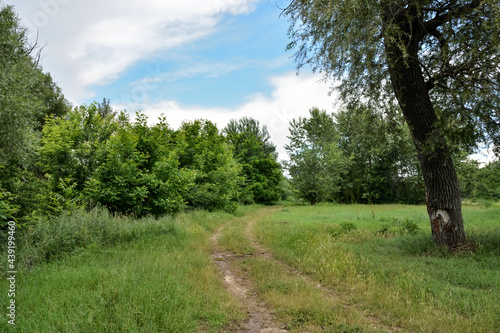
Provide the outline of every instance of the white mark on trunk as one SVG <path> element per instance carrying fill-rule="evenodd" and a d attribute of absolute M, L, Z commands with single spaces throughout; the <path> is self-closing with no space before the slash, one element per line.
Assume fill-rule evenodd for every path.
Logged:
<path fill-rule="evenodd" d="M 432 227 L 436 232 L 440 233 L 444 230 L 442 229 L 447 229 L 451 221 L 450 217 L 447 211 L 441 209 L 437 209 L 432 213 L 431 217 Z"/>

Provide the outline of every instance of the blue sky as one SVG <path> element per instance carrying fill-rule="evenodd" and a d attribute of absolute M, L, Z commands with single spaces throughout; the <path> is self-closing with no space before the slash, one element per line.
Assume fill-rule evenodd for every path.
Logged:
<path fill-rule="evenodd" d="M 238 119 L 244 116 L 253 117 L 268 127 L 273 142 L 277 145 L 280 159 L 287 159 L 283 146 L 287 143 L 289 121 L 307 115 L 312 106 L 335 113 L 336 93 L 329 94 L 333 82 L 323 82 L 321 74 L 314 74 L 304 67 L 297 76 L 292 52 L 286 51 L 288 22 L 280 13 L 279 6 L 286 7 L 287 0 L 78 0 L 0 0 L 4 4 L 13 5 L 23 23 L 29 30 L 32 40 L 38 35 L 38 43 L 44 46 L 42 64 L 62 89 L 66 98 L 76 105 L 109 98 L 115 108 L 133 113 L 139 109 L 147 114 L 152 123 L 163 113 L 172 127 L 177 128 L 182 122 L 202 118 L 212 120 L 222 129 L 230 119 Z M 486 156 L 476 155 L 478 160 L 485 160 Z"/>
<path fill-rule="evenodd" d="M 272 2 L 260 2 L 252 13 L 239 15 L 223 15 L 215 32 L 196 41 L 150 58 L 142 60 L 122 73 L 121 78 L 105 87 L 92 87 L 101 94 L 103 90 L 111 100 L 119 103 L 128 102 L 137 97 L 141 98 L 142 89 L 135 88 L 144 78 L 155 80 L 148 92 L 149 102 L 156 103 L 162 100 L 176 100 L 186 106 L 223 107 L 234 108 L 248 100 L 251 96 L 259 93 L 270 96 L 271 87 L 268 77 L 294 71 L 294 64 L 290 57 L 292 53 L 285 53 L 287 23 L 285 19 L 279 17 L 279 10 Z"/>
<path fill-rule="evenodd" d="M 109 98 L 114 107 L 131 112 L 141 110 L 147 114 L 152 122 L 163 112 L 172 128 L 177 128 L 183 121 L 203 118 L 212 120 L 222 129 L 229 120 L 249 115 L 268 127 L 272 140 L 278 147 L 281 159 L 287 158 L 283 148 L 287 142 L 288 126 L 292 119 L 308 115 L 308 110 L 314 106 L 334 112 L 335 94 L 329 95 L 331 83 L 321 82 L 322 76 L 304 69 L 297 76 L 292 52 L 286 52 L 288 23 L 278 7 L 286 5 L 286 0 L 120 0 L 47 0 L 31 1 L 3 0 L 4 4 L 12 4 L 33 38 L 38 32 L 39 44 L 44 45 L 42 64 L 62 89 L 66 97 L 75 105 Z"/>

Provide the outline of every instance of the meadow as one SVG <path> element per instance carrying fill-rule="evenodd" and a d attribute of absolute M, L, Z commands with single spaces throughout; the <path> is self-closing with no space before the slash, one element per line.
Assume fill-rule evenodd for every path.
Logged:
<path fill-rule="evenodd" d="M 225 213 L 206 213 L 201 211 L 178 215 L 175 219 L 167 217 L 161 219 L 145 218 L 138 220 L 121 217 L 112 217 L 106 211 L 99 209 L 89 213 L 77 212 L 69 216 L 62 217 L 33 231 L 39 236 L 36 243 L 26 239 L 20 244 L 22 271 L 18 273 L 16 298 L 17 312 L 16 328 L 8 325 L 5 319 L 0 324 L 0 332 L 195 332 L 201 331 L 214 332 L 234 321 L 244 318 L 239 305 L 227 294 L 211 260 L 209 236 L 215 227 L 235 216 Z M 7 282 L 2 278 L 0 300 L 1 304 L 7 304 Z"/>
<path fill-rule="evenodd" d="M 381 205 L 317 205 L 284 207 L 280 212 L 258 222 L 255 232 L 260 242 L 274 253 L 275 257 L 311 277 L 337 294 L 344 304 L 354 307 L 383 326 L 388 326 L 391 330 L 407 332 L 499 332 L 500 325 L 500 206 L 464 205 L 465 225 L 470 241 L 478 247 L 455 253 L 435 245 L 432 240 L 425 206 Z M 314 317 L 325 315 L 304 307 L 302 316 L 317 321 Z M 362 321 L 350 320 L 348 325 L 364 330 L 368 327 Z M 285 306 L 282 311 L 293 314 L 298 308 L 290 309 Z M 270 287 L 263 282 L 263 289 Z"/>
<path fill-rule="evenodd" d="M 175 217 L 133 219 L 112 216 L 102 209 L 64 216 L 34 231 L 20 242 L 20 269 L 16 294 L 17 316 L 15 329 L 2 320 L 0 330 L 7 332 L 236 332 L 249 316 L 244 306 L 229 293 L 212 258 L 214 247 L 210 237 L 220 229 L 219 247 L 234 254 L 234 263 L 250 281 L 256 295 L 275 315 L 282 328 L 294 332 L 499 332 L 500 325 L 500 206 L 464 205 L 465 224 L 470 240 L 477 247 L 454 253 L 432 244 L 425 206 L 383 205 L 344 205 L 320 204 L 315 206 L 287 205 L 271 207 L 253 206 L 241 208 L 234 214 L 200 211 L 180 214 Z M 0 304 L 7 304 L 7 280 L 0 281 Z"/>

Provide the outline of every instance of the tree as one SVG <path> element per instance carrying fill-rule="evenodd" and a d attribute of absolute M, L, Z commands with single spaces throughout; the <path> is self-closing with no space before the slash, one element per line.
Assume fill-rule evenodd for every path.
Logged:
<path fill-rule="evenodd" d="M 10 195 L 0 195 L 0 206 L 7 207 L 16 207 L 8 213 L 20 223 L 32 222 L 37 219 L 34 215 L 40 216 L 41 211 L 47 212 L 51 210 L 50 196 L 47 183 L 37 168 L 38 154 L 41 132 L 46 117 L 51 114 L 61 116 L 67 113 L 69 105 L 49 74 L 44 73 L 39 63 L 40 57 L 40 49 L 37 44 L 29 45 L 27 37 L 27 30 L 20 25 L 19 19 L 10 6 L 4 6 L 0 5 L 0 170 L 0 191 Z"/>
<path fill-rule="evenodd" d="M 114 116 L 103 118 L 99 113 L 99 108 L 97 102 L 88 106 L 84 105 L 76 108 L 68 113 L 65 117 L 48 117 L 42 132 L 40 155 L 39 168 L 45 174 L 50 175 L 52 191 L 61 192 L 63 186 L 74 186 L 76 190 L 82 191 L 85 185 L 98 165 L 97 151 L 114 134 L 118 127 Z"/>
<path fill-rule="evenodd" d="M 109 211 L 130 214 L 137 216 L 152 215 L 156 217 L 181 211 L 186 205 L 184 198 L 193 181 L 193 176 L 191 172 L 179 169 L 178 150 L 173 144 L 173 132 L 162 118 L 159 123 L 151 127 L 147 125 L 147 118 L 144 114 L 137 112 L 135 124 L 131 124 L 122 117 L 121 124 L 115 133 L 100 147 L 96 153 L 98 164 L 91 177 L 85 184 L 84 194 L 86 198 L 107 207 Z"/>
<path fill-rule="evenodd" d="M 284 146 L 290 157 L 290 161 L 285 163 L 292 178 L 292 185 L 298 192 L 300 197 L 308 201 L 313 205 L 323 200 L 333 199 L 338 191 L 339 192 L 341 183 L 345 176 L 351 162 L 351 158 L 343 156 L 338 146 L 337 134 L 333 117 L 324 111 L 320 111 L 317 107 L 310 109 L 310 118 L 301 118 L 292 120 L 290 124 L 290 134 L 289 138 L 290 144 Z"/>
<path fill-rule="evenodd" d="M 388 203 L 399 202 L 408 203 L 422 203 L 425 197 L 417 155 L 411 143 L 411 137 L 407 127 L 399 113 L 389 112 L 383 113 L 365 105 L 350 105 L 346 108 L 340 110 L 334 115 L 339 138 L 339 146 L 345 156 L 352 156 L 352 161 L 337 202 Z"/>
<path fill-rule="evenodd" d="M 234 158 L 231 149 L 224 137 L 213 123 L 207 120 L 196 120 L 192 122 L 184 122 L 181 127 L 175 134 L 177 144 L 180 148 L 179 157 L 180 167 L 193 171 L 195 175 L 194 183 L 187 194 L 186 198 L 189 206 L 199 209 L 232 211 L 236 210 L 239 193 L 239 185 L 244 181 L 240 175 L 240 166 Z"/>
<path fill-rule="evenodd" d="M 489 163 L 485 166 L 477 171 L 477 181 L 474 192 L 474 196 L 477 198 L 496 201 L 500 200 L 500 161 L 495 161 Z"/>
<path fill-rule="evenodd" d="M 241 166 L 243 174 L 246 178 L 241 201 L 250 203 L 253 202 L 265 204 L 270 204 L 276 202 L 281 198 L 282 192 L 281 182 L 283 177 L 281 170 L 281 166 L 277 161 L 276 147 L 270 141 L 270 136 L 265 125 L 261 127 L 257 120 L 245 117 L 237 121 L 232 119 L 223 131 L 227 140 L 231 145 L 233 149 L 233 155 Z"/>
<path fill-rule="evenodd" d="M 308 64 L 330 76 L 341 80 L 340 92 L 347 102 L 367 98 L 373 103 L 382 103 L 391 97 L 395 97 L 410 129 L 422 169 L 426 191 L 427 209 L 435 243 L 456 247 L 466 241 L 462 215 L 459 183 L 452 159 L 453 148 L 461 146 L 471 148 L 479 141 L 495 142 L 497 151 L 500 147 L 500 116 L 498 112 L 500 103 L 500 51 L 500 5 L 497 0 L 455 0 L 451 1 L 429 0 L 293 0 L 283 13 L 291 19 L 289 50 L 299 46 L 296 57 L 299 67 Z"/>

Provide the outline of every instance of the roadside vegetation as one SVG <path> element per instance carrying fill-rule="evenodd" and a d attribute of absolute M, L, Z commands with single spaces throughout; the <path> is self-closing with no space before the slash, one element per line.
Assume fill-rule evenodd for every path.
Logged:
<path fill-rule="evenodd" d="M 450 253 L 448 249 L 436 245 L 427 231 L 428 224 L 425 206 L 381 205 L 318 205 L 313 208 L 305 206 L 286 206 L 280 212 L 258 222 L 255 229 L 258 239 L 273 252 L 276 258 L 297 269 L 340 296 L 349 305 L 357 308 L 370 317 L 376 318 L 383 324 L 404 332 L 410 331 L 427 332 L 496 332 L 500 326 L 500 284 L 500 228 L 500 206 L 464 205 L 464 218 L 473 246 L 469 249 L 461 249 L 459 253 Z M 261 288 L 270 290 L 284 298 L 287 292 L 280 284 L 268 284 L 266 280 L 256 276 Z M 319 319 L 309 312 L 303 316 L 313 323 Z"/>
<path fill-rule="evenodd" d="M 211 259 L 211 245 L 209 238 L 214 229 L 235 216 L 225 213 L 211 213 L 200 211 L 179 215 L 175 218 L 155 219 L 151 218 L 135 219 L 111 217 L 103 208 L 88 213 L 76 212 L 72 215 L 59 218 L 49 225 L 33 230 L 33 234 L 19 241 L 18 246 L 21 252 L 18 257 L 21 262 L 17 276 L 18 288 L 16 294 L 17 318 L 15 327 L 2 320 L 0 327 L 1 332 L 214 332 L 243 319 L 245 315 L 240 306 L 226 291 Z M 8 281 L 2 277 L 0 284 L 0 304 L 7 304 Z"/>

